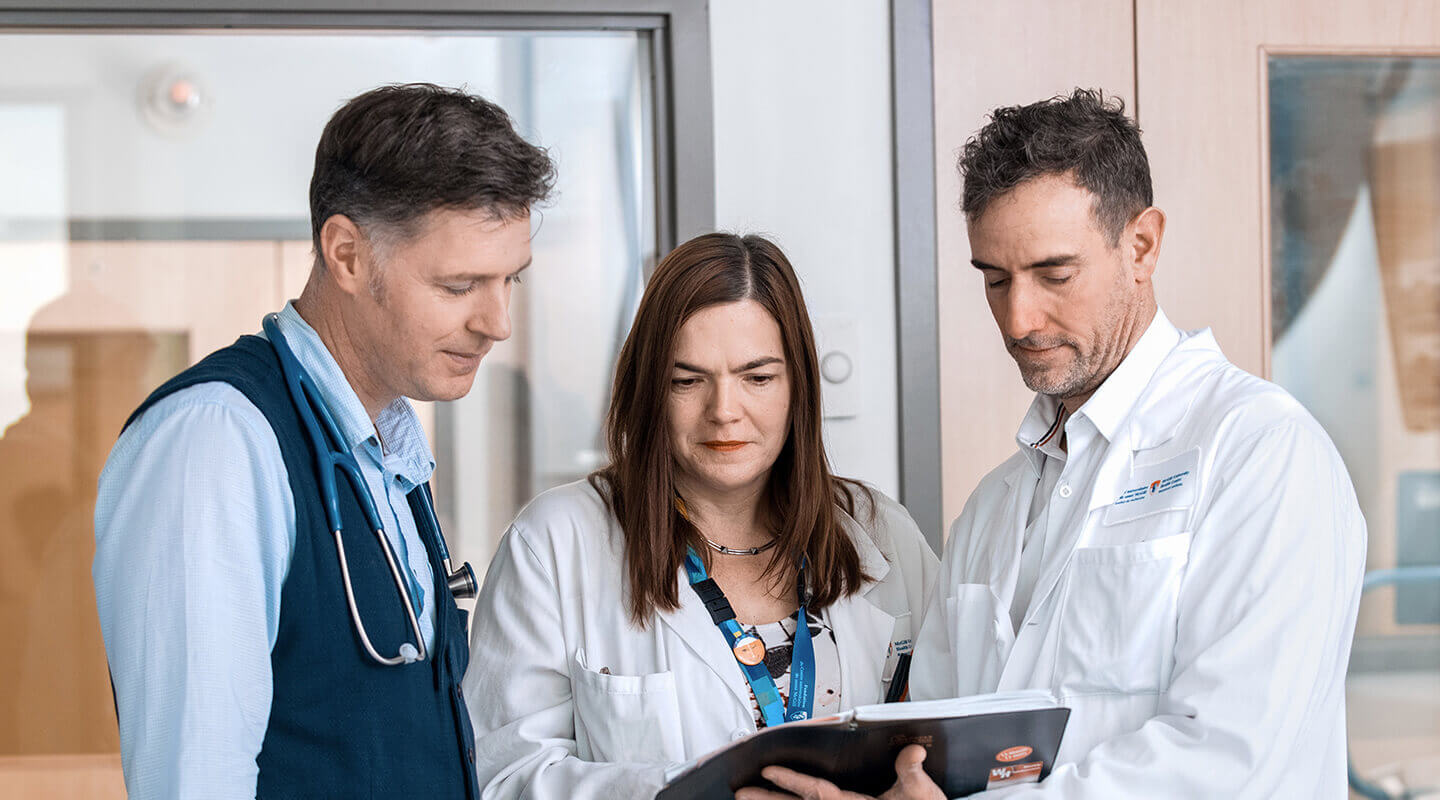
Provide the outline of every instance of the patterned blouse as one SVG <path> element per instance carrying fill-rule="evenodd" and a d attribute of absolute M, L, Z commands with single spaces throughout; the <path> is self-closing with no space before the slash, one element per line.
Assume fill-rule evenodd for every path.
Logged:
<path fill-rule="evenodd" d="M 809 622 L 816 662 L 816 679 L 812 719 L 837 714 L 841 709 L 839 657 L 834 633 L 825 611 L 808 613 Z M 746 632 L 758 636 L 766 647 L 765 663 L 783 701 L 788 701 L 790 693 L 790 669 L 794 637 L 798 622 L 798 611 L 789 617 L 777 622 L 746 627 Z M 765 724 L 752 690 L 749 695 L 750 706 L 757 728 L 764 728 Z"/>

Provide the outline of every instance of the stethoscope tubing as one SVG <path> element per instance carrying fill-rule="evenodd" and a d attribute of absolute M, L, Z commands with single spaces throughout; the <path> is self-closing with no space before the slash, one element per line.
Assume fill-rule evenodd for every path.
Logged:
<path fill-rule="evenodd" d="M 407 642 L 401 645 L 400 654 L 394 657 L 383 657 L 373 645 L 363 624 L 353 592 L 341 531 L 337 530 L 331 531 L 336 545 L 346 600 L 355 626 L 364 648 L 373 659 L 387 667 L 426 660 L 427 650 L 414 609 L 408 586 L 400 571 L 392 548 L 382 529 L 376 529 L 375 534 L 380 543 L 395 584 L 401 593 L 407 620 L 416 637 L 416 655 L 412 657 L 405 653 Z"/>
<path fill-rule="evenodd" d="M 336 548 L 345 596 L 353 624 L 364 648 L 370 657 L 382 665 L 393 666 L 426 660 L 427 650 L 408 583 L 400 570 L 397 557 L 380 521 L 377 509 L 353 454 L 345 449 L 337 426 L 313 384 L 313 380 L 298 362 L 278 326 L 278 314 L 271 313 L 262 320 L 262 327 L 277 355 L 288 391 L 315 450 L 324 509 Z M 338 470 L 349 481 L 370 529 L 374 532 L 403 604 L 407 621 L 415 637 L 414 654 L 405 652 L 409 642 L 402 643 L 398 656 L 390 657 L 382 656 L 374 646 L 365 627 L 356 602 L 342 535 L 343 530 L 335 474 Z M 436 530 L 448 572 L 448 551 L 436 524 Z"/>

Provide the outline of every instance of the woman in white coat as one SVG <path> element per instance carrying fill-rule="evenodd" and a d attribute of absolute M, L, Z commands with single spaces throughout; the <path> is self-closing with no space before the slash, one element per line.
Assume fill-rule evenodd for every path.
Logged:
<path fill-rule="evenodd" d="M 477 774 L 486 798 L 649 798 L 664 784 L 666 770 L 766 726 L 902 696 L 906 655 L 936 569 L 936 559 L 905 509 L 868 486 L 831 476 L 822 443 L 819 372 L 812 328 L 794 271 L 779 248 L 761 237 L 710 233 L 679 246 L 656 267 L 619 358 L 606 430 L 612 464 L 583 481 L 546 491 L 520 513 L 498 549 L 477 603 L 464 691 L 475 729 Z"/>

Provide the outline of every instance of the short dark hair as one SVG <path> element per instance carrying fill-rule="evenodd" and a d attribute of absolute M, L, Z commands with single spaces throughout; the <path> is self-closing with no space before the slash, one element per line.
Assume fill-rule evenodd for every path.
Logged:
<path fill-rule="evenodd" d="M 320 231 L 326 219 L 343 213 L 368 233 L 414 235 L 416 222 L 437 209 L 482 210 L 507 221 L 524 215 L 530 208 L 548 197 L 554 184 L 555 170 L 546 151 L 527 142 L 516 132 L 509 116 L 498 106 L 476 95 L 431 84 L 416 83 L 378 87 L 351 99 L 330 118 L 318 143 L 309 194 L 313 241 L 318 265 L 321 258 Z"/>
<path fill-rule="evenodd" d="M 1093 215 L 1113 246 L 1128 222 L 1153 203 L 1153 190 L 1147 155 L 1142 144 L 1138 126 L 1124 114 L 1124 102 L 1114 96 L 1108 98 L 1098 89 L 1076 89 L 1068 97 L 1060 96 L 1027 105 L 996 108 L 989 121 L 964 147 L 958 163 L 964 179 L 962 210 L 971 221 L 980 216 L 992 201 L 1030 179 L 1047 175 L 1066 175 L 1095 196 Z"/>

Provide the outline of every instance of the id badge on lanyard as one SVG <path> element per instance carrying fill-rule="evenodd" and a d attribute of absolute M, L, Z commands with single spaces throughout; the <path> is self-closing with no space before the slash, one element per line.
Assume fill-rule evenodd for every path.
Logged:
<path fill-rule="evenodd" d="M 691 586 L 701 598 L 743 671 L 756 699 L 766 726 L 771 727 L 787 722 L 809 719 L 813 713 L 815 678 L 815 661 L 813 644 L 804 603 L 804 563 L 802 562 L 797 589 L 800 604 L 792 650 L 790 690 L 788 701 L 782 703 L 776 684 L 764 662 L 765 646 L 759 638 L 744 631 L 736 620 L 733 610 L 721 590 L 707 574 L 702 561 L 693 549 L 689 549 L 685 558 L 685 567 Z"/>

